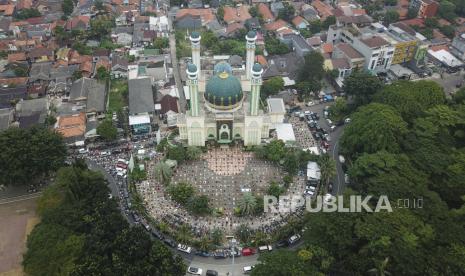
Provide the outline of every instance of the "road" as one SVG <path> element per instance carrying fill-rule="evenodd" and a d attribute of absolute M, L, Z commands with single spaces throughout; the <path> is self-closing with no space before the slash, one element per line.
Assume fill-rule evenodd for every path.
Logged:
<path fill-rule="evenodd" d="M 169 36 L 170 52 L 172 65 L 173 67 L 173 74 L 175 81 L 179 94 L 179 100 L 180 112 L 183 113 L 186 111 L 187 102 L 184 94 L 183 87 L 179 70 L 179 65 L 176 54 L 176 41 L 174 32 L 171 32 Z M 172 26 L 172 21 L 169 17 L 170 30 L 174 30 Z"/>
<path fill-rule="evenodd" d="M 344 126 L 339 126 L 332 132 L 330 132 L 331 139 L 330 146 L 330 150 L 328 153 L 332 156 L 336 163 L 336 175 L 333 181 L 333 186 L 332 195 L 338 195 L 343 193 L 345 186 L 344 176 L 344 172 L 342 168 L 342 164 L 339 161 L 339 140 L 342 135 Z M 310 107 L 302 106 L 302 111 L 308 111 L 306 110 L 312 111 L 316 113 L 320 116 L 319 122 L 318 122 L 320 126 L 329 131 L 330 127 L 323 115 L 324 107 L 333 103 L 323 103 L 321 104 L 317 104 Z"/>

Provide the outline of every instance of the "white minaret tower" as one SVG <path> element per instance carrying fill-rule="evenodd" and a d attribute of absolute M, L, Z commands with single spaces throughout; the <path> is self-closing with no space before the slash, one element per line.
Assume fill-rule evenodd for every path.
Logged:
<path fill-rule="evenodd" d="M 246 49 L 247 53 L 246 62 L 246 77 L 249 81 L 251 78 L 251 73 L 252 67 L 254 63 L 255 57 L 255 42 L 257 38 L 256 32 L 254 31 L 249 31 L 246 36 Z"/>
<path fill-rule="evenodd" d="M 187 76 L 188 78 L 187 83 L 189 88 L 190 98 L 190 107 L 191 117 L 195 117 L 199 116 L 199 112 L 198 85 L 198 72 L 197 67 L 194 63 L 189 63 L 186 70 Z"/>
<path fill-rule="evenodd" d="M 262 66 L 258 63 L 255 63 L 251 69 L 250 71 L 251 77 L 252 75 L 251 82 L 251 90 L 250 111 L 250 115 L 252 116 L 256 116 L 258 115 L 260 96 L 260 90 L 262 83 L 262 76 L 263 70 Z"/>
<path fill-rule="evenodd" d="M 189 38 L 191 42 L 192 56 L 192 62 L 196 67 L 198 71 L 198 78 L 200 79 L 201 68 L 200 59 L 200 50 L 201 46 L 200 44 L 201 38 L 200 34 L 196 31 L 193 31 L 190 36 Z"/>

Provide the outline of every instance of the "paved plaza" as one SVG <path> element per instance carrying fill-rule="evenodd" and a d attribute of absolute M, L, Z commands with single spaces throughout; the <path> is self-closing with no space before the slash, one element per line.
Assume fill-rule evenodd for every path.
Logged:
<path fill-rule="evenodd" d="M 210 231 L 215 228 L 223 229 L 226 233 L 231 233 L 239 224 L 246 224 L 253 229 L 259 229 L 283 218 L 281 215 L 267 213 L 257 217 L 237 217 L 233 215 L 233 209 L 241 198 L 244 192 L 250 192 L 257 195 L 264 195 L 271 181 L 282 183 L 283 171 L 272 162 L 256 159 L 253 152 L 245 152 L 239 147 L 232 147 L 227 149 L 215 148 L 203 154 L 200 160 L 183 163 L 175 169 L 171 183 L 187 182 L 193 185 L 199 194 L 208 195 L 212 208 L 223 208 L 224 216 L 195 217 L 182 207 L 170 199 L 169 195 L 165 192 L 165 187 L 156 180 L 153 168 L 157 161 L 150 163 L 147 168 L 148 180 L 136 185 L 144 201 L 150 214 L 155 218 L 176 227 L 188 223 L 199 236 Z M 304 185 L 304 177 L 296 177 L 294 182 L 288 190 L 288 194 L 302 194 Z"/>

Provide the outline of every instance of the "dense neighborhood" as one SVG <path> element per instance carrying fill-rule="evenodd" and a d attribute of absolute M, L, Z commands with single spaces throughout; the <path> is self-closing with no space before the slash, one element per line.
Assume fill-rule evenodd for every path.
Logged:
<path fill-rule="evenodd" d="M 464 207 L 465 183 L 465 2 L 461 0 L 303 0 L 289 1 L 261 0 L 0 0 L 0 219 L 6 227 L 0 233 L 0 272 L 15 275 L 278 275 L 461 275 L 465 273 Z M 379 209 L 380 202 L 384 202 L 387 212 L 369 211 Z"/>

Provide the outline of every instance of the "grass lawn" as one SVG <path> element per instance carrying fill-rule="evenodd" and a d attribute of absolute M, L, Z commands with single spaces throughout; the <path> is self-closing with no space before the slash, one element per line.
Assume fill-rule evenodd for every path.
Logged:
<path fill-rule="evenodd" d="M 128 98 L 127 100 L 128 92 L 128 84 L 127 80 L 123 79 L 125 80 L 112 80 L 111 82 L 111 86 L 109 98 L 109 111 L 111 112 L 115 112 L 119 110 L 128 105 Z"/>

